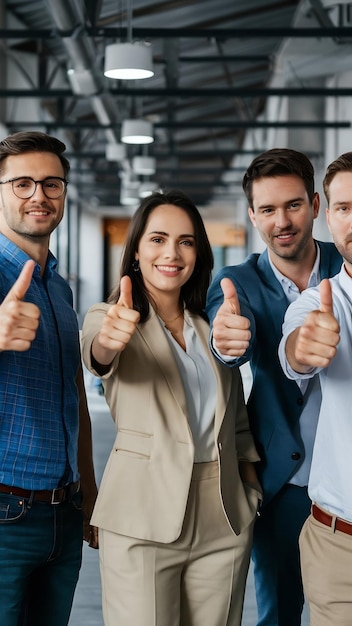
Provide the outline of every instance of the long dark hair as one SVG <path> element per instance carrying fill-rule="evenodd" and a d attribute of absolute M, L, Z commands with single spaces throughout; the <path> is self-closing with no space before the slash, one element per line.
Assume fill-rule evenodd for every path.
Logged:
<path fill-rule="evenodd" d="M 132 282 L 132 295 L 134 307 L 141 315 L 140 321 L 144 322 L 148 316 L 149 310 L 150 296 L 145 287 L 141 271 L 135 271 L 135 255 L 138 250 L 140 240 L 145 230 L 148 219 L 153 210 L 161 205 L 174 205 L 184 210 L 191 220 L 194 228 L 196 250 L 197 254 L 194 271 L 188 281 L 181 287 L 180 300 L 190 312 L 205 316 L 204 310 L 207 290 L 209 286 L 213 264 L 213 255 L 201 215 L 196 207 L 190 199 L 180 191 L 176 190 L 161 192 L 155 192 L 143 200 L 133 217 L 130 224 L 122 257 L 120 272 L 121 276 L 128 275 Z M 118 301 L 120 293 L 120 286 L 118 285 L 111 294 L 107 302 L 114 303 Z"/>

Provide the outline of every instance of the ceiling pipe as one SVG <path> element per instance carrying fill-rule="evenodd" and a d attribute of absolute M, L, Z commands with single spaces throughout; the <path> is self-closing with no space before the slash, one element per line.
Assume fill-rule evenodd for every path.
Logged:
<path fill-rule="evenodd" d="M 118 135 L 112 127 L 116 122 L 116 118 L 113 112 L 116 107 L 116 103 L 112 102 L 112 97 L 109 93 L 103 95 L 98 93 L 103 90 L 103 78 L 96 64 L 96 53 L 91 39 L 87 37 L 84 28 L 84 17 L 80 12 L 77 5 L 70 0 L 47 0 L 47 4 L 51 12 L 52 17 L 58 30 L 65 32 L 72 32 L 70 36 L 64 36 L 61 41 L 65 47 L 70 59 L 73 70 L 84 70 L 91 79 L 92 85 L 96 87 L 96 91 L 91 100 L 93 109 L 98 120 L 103 127 L 110 127 L 105 129 L 105 134 L 108 142 L 114 143 L 119 141 Z"/>
<path fill-rule="evenodd" d="M 134 28 L 134 38 L 143 40 L 176 38 L 219 40 L 243 39 L 250 38 L 260 39 L 267 38 L 276 38 L 280 40 L 284 38 L 336 38 L 351 39 L 351 30 L 350 26 L 318 27 L 277 27 L 267 28 L 259 26 L 251 28 L 242 27 L 232 28 L 212 28 L 208 29 L 194 28 L 144 28 L 138 27 Z M 84 32 L 87 37 L 114 38 L 127 39 L 127 27 L 87 27 Z M 73 37 L 76 26 L 71 29 L 57 33 L 51 29 L 30 29 L 30 35 L 31 39 L 50 39 L 57 38 L 58 34 L 62 37 Z M 29 30 L 15 28 L 17 29 L 0 29 L 0 39 L 21 39 L 29 36 Z M 64 4 L 63 0 L 46 0 L 51 4 Z"/>

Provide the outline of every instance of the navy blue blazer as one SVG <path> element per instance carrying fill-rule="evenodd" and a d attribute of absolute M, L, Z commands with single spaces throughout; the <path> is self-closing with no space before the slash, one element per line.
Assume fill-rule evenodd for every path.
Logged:
<path fill-rule="evenodd" d="M 281 368 L 277 352 L 282 333 L 282 325 L 285 313 L 289 303 L 270 266 L 267 249 L 261 254 L 251 254 L 241 265 L 224 267 L 216 276 L 208 292 L 207 311 L 211 324 L 219 307 L 223 302 L 223 294 L 219 282 L 225 277 L 231 278 L 236 287 L 241 308 L 241 314 L 250 320 L 251 339 L 249 347 L 243 357 L 226 364 L 233 366 L 240 366 L 249 360 L 253 378 L 253 383 L 247 405 L 251 428 L 261 460 L 258 464 L 257 471 L 264 493 L 264 507 L 298 469 L 304 458 L 304 448 L 299 435 L 298 423 L 305 401 L 296 383 L 287 379 Z M 340 271 L 342 260 L 333 243 L 316 242 L 320 248 L 320 279 L 331 277 Z"/>

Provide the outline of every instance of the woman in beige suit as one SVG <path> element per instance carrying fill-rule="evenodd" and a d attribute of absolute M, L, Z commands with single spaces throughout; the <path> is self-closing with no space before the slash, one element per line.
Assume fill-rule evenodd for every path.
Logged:
<path fill-rule="evenodd" d="M 213 359 L 208 347 L 209 327 L 203 311 L 213 263 L 212 253 L 200 214 L 191 201 L 180 192 L 156 193 L 144 200 L 132 219 L 122 260 L 120 283 L 107 303 L 96 304 L 87 313 L 82 332 L 83 358 L 90 371 L 102 378 L 107 401 L 116 424 L 117 434 L 104 474 L 92 520 L 99 530 L 104 622 L 106 626 L 240 626 L 252 536 L 252 529 L 261 493 L 253 464 L 258 458 L 249 429 L 240 375 L 237 368 L 225 368 Z"/>

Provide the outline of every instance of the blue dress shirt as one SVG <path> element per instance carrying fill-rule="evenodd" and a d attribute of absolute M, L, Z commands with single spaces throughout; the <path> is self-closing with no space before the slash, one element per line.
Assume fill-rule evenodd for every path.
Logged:
<path fill-rule="evenodd" d="M 78 327 L 77 317 L 72 307 L 72 293 L 68 284 L 56 271 L 57 260 L 49 253 L 44 275 L 40 277 L 40 266 L 36 265 L 30 286 L 25 297 L 26 301 L 35 303 L 40 308 L 40 320 L 36 335 L 29 350 L 24 352 L 10 351 L 0 352 L 0 483 L 27 489 L 41 490 L 52 489 L 78 479 L 77 456 L 78 426 L 78 393 L 75 381 L 80 359 Z M 16 280 L 29 256 L 0 233 L 0 301 L 4 299 Z"/>

